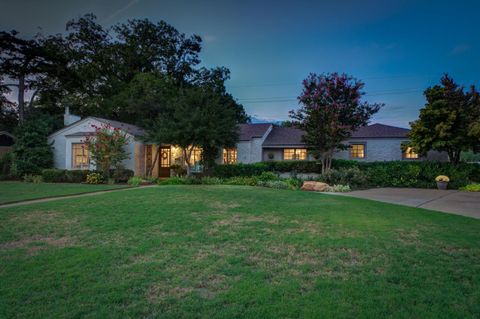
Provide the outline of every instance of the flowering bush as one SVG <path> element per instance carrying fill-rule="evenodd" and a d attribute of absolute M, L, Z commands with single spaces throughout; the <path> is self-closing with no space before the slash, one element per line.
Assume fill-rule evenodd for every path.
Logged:
<path fill-rule="evenodd" d="M 93 172 L 87 175 L 86 179 L 86 183 L 91 184 L 99 184 L 103 182 L 103 178 L 102 174 Z"/>
<path fill-rule="evenodd" d="M 106 178 L 110 177 L 110 168 L 117 170 L 121 169 L 121 162 L 129 157 L 123 147 L 128 143 L 128 138 L 126 134 L 120 130 L 109 125 L 103 125 L 100 127 L 93 125 L 92 126 L 95 130 L 94 134 L 85 137 L 84 142 L 89 151 L 91 160 L 97 165 L 97 169 L 101 170 Z"/>
<path fill-rule="evenodd" d="M 440 175 L 436 177 L 435 180 L 437 182 L 449 182 L 450 180 L 448 176 L 442 175 Z"/>
<path fill-rule="evenodd" d="M 336 185 L 330 186 L 327 187 L 327 192 L 347 192 L 351 191 L 351 189 L 349 185 L 345 185 L 337 184 Z"/>

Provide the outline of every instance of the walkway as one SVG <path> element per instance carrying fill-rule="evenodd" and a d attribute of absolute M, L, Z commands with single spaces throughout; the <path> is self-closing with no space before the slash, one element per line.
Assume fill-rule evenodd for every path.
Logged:
<path fill-rule="evenodd" d="M 145 186 L 133 187 L 123 188 L 111 189 L 79 194 L 68 195 L 53 197 L 44 198 L 28 200 L 12 203 L 0 204 L 0 208 L 6 208 L 26 205 L 60 200 L 67 199 L 83 197 L 99 195 L 107 193 L 116 192 L 128 191 L 143 188 L 156 187 L 156 185 L 149 185 Z"/>
<path fill-rule="evenodd" d="M 391 203 L 417 207 L 471 217 L 480 219 L 480 192 L 466 192 L 455 190 L 422 189 L 410 188 L 377 188 L 372 189 L 342 193 L 342 195 L 368 199 Z"/>

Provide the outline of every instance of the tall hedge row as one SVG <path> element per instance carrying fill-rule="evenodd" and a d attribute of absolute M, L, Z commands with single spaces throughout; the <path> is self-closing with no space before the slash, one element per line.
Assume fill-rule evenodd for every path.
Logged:
<path fill-rule="evenodd" d="M 365 187 L 409 187 L 432 188 L 436 187 L 435 177 L 439 175 L 448 175 L 451 180 L 449 188 L 458 188 L 474 182 L 480 182 L 480 164 L 462 163 L 456 166 L 449 163 L 436 162 L 430 161 L 401 161 L 379 162 L 362 162 L 346 160 L 333 160 L 332 164 L 332 168 L 336 170 L 341 170 L 355 167 L 367 174 L 367 179 Z M 315 161 L 273 161 L 250 164 L 224 165 L 215 166 L 213 170 L 213 175 L 222 178 L 228 178 L 236 176 L 253 176 L 260 175 L 263 171 L 282 172 L 307 173 L 321 173 L 321 166 Z"/>

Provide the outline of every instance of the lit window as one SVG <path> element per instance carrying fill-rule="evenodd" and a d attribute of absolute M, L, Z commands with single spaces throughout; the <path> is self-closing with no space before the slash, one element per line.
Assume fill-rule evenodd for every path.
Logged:
<path fill-rule="evenodd" d="M 350 147 L 350 157 L 353 158 L 365 158 L 365 144 L 351 144 Z"/>
<path fill-rule="evenodd" d="M 73 143 L 72 146 L 72 167 L 78 169 L 88 169 L 90 164 L 88 148 L 84 145 L 86 144 L 78 143 Z"/>
<path fill-rule="evenodd" d="M 202 151 L 200 148 L 196 148 L 196 146 L 192 151 L 190 159 L 190 165 L 194 166 L 200 162 L 202 158 Z"/>
<path fill-rule="evenodd" d="M 405 159 L 418 159 L 419 157 L 418 153 L 416 153 L 412 147 L 407 147 L 404 152 L 404 154 L 403 154 Z"/>
<path fill-rule="evenodd" d="M 235 148 L 227 148 L 223 150 L 223 163 L 226 164 L 236 164 L 237 162 L 237 149 Z"/>
<path fill-rule="evenodd" d="M 305 149 L 284 149 L 284 151 L 283 156 L 284 160 L 306 160 L 307 158 L 307 150 Z"/>

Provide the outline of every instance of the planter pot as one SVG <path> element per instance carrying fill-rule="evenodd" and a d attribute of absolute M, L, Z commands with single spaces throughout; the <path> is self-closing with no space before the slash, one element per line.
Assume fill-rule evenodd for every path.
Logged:
<path fill-rule="evenodd" d="M 448 182 L 437 182 L 437 188 L 440 190 L 446 190 L 447 188 Z"/>

